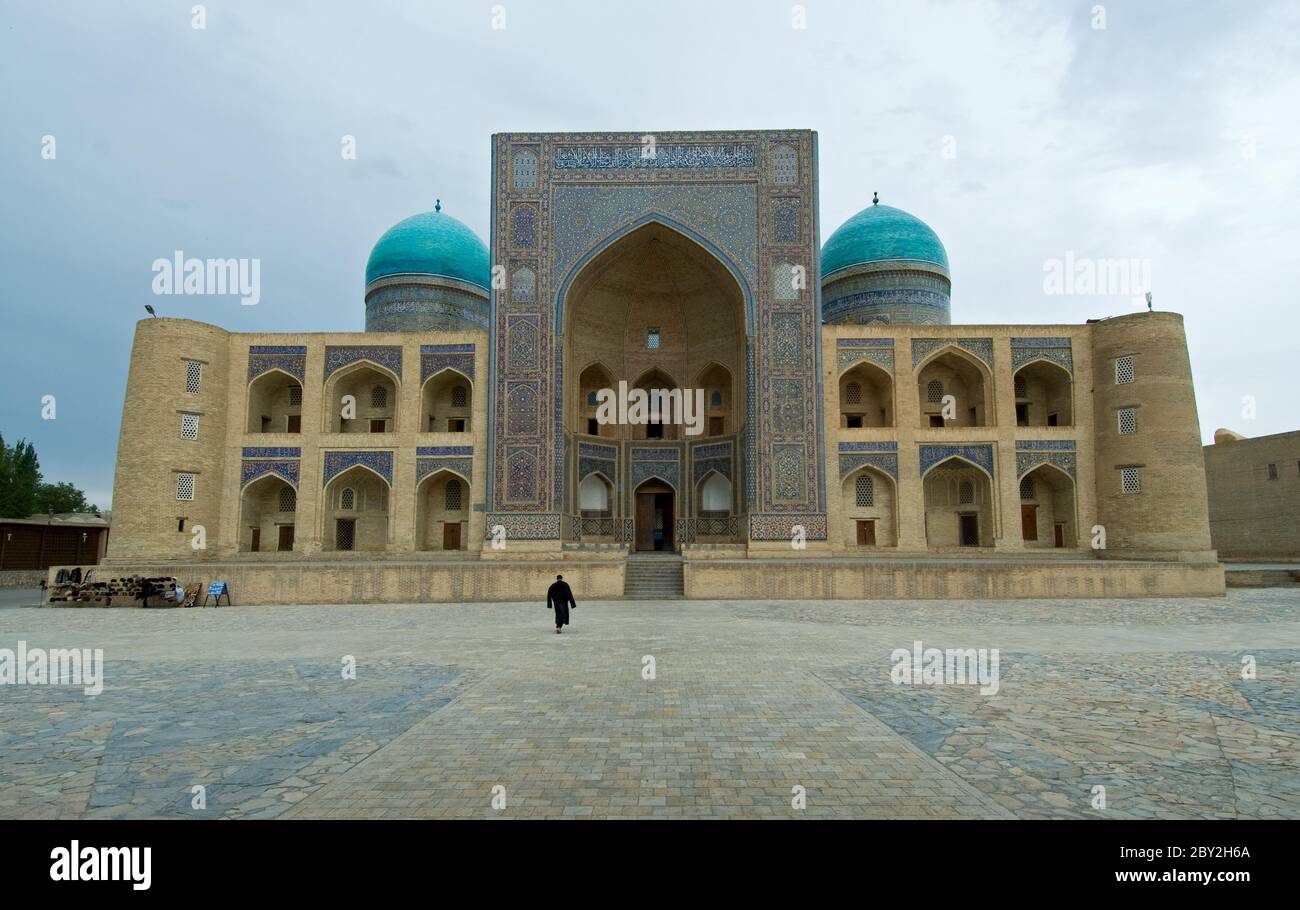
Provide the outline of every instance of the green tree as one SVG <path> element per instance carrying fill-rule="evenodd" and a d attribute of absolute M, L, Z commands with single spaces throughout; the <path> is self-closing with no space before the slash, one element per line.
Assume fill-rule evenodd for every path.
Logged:
<path fill-rule="evenodd" d="M 62 482 L 57 484 L 43 483 L 37 489 L 35 512 L 55 514 L 78 512 L 82 513 L 96 511 L 87 501 L 83 492 L 70 483 Z"/>
<path fill-rule="evenodd" d="M 28 517 L 37 510 L 37 491 L 42 479 L 34 447 L 31 443 L 21 439 L 11 447 L 6 445 L 0 436 L 0 517 Z"/>

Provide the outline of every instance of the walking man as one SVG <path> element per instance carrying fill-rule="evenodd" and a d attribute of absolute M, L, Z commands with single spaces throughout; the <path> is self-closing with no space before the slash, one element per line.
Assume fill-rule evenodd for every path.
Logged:
<path fill-rule="evenodd" d="M 548 609 L 554 609 L 556 628 L 556 633 L 560 635 L 563 626 L 568 624 L 570 607 L 576 609 L 576 604 L 570 587 L 563 579 L 563 575 L 557 575 L 557 581 L 550 586 L 547 595 L 547 603 Z"/>

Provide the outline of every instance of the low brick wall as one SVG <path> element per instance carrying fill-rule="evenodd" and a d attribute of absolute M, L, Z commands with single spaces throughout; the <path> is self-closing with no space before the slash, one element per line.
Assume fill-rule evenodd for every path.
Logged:
<path fill-rule="evenodd" d="M 688 560 L 685 565 L 685 596 L 696 599 L 928 599 L 1107 598 L 1222 596 L 1225 591 L 1224 571 L 1221 565 L 1107 561 L 1027 563 L 972 561 L 961 562 L 793 559 L 789 560 Z"/>
<path fill-rule="evenodd" d="M 16 589 L 39 588 L 41 579 L 46 577 L 46 572 L 42 570 L 9 570 L 0 572 L 0 589 Z"/>
<path fill-rule="evenodd" d="M 175 576 L 181 585 L 228 581 L 234 605 L 512 601 L 544 601 L 547 588 L 560 573 L 570 582 L 579 601 L 595 599 L 617 599 L 623 596 L 623 562 L 607 561 L 581 561 L 565 560 L 514 562 L 497 560 L 454 562 L 327 562 L 189 563 L 147 562 L 96 567 L 96 580 L 133 575 L 154 576 Z"/>

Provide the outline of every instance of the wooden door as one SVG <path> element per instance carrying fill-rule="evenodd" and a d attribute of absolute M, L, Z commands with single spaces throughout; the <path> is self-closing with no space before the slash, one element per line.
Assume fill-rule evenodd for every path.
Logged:
<path fill-rule="evenodd" d="M 859 520 L 856 522 L 857 528 L 857 544 L 860 546 L 876 546 L 875 520 Z"/>
<path fill-rule="evenodd" d="M 639 551 L 654 549 L 655 497 L 654 492 L 637 492 L 636 497 L 635 538 L 635 549 Z"/>
<path fill-rule="evenodd" d="M 292 551 L 294 542 L 294 525 L 280 525 L 278 531 L 278 550 L 282 552 Z"/>
<path fill-rule="evenodd" d="M 459 522 L 444 522 L 443 550 L 459 550 L 461 538 L 461 527 Z"/>
<path fill-rule="evenodd" d="M 1059 523 L 1054 525 L 1054 547 L 1059 548 L 1064 548 L 1064 525 Z"/>
<path fill-rule="evenodd" d="M 1027 542 L 1035 542 L 1038 540 L 1037 511 L 1037 506 L 1022 504 L 1021 508 L 1022 516 L 1022 533 L 1023 539 Z"/>
<path fill-rule="evenodd" d="M 253 528 L 251 534 L 251 544 L 250 548 L 252 552 L 260 552 L 260 535 L 261 531 L 260 528 Z"/>

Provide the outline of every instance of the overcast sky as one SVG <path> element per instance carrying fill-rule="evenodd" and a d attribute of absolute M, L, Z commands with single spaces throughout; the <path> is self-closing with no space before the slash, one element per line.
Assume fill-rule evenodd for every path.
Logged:
<path fill-rule="evenodd" d="M 149 302 L 162 314 L 209 321 L 235 331 L 362 330 L 364 265 L 372 244 L 389 225 L 442 199 L 444 208 L 486 238 L 490 197 L 489 136 L 504 131 L 812 128 L 819 132 L 822 239 L 879 192 L 883 201 L 917 214 L 940 234 L 952 262 L 954 323 L 1081 322 L 1140 308 L 1134 295 L 1046 294 L 1043 264 L 1067 257 L 1148 261 L 1156 307 L 1185 315 L 1205 441 L 1222 425 L 1252 436 L 1300 429 L 1295 380 L 1300 266 L 1300 7 L 1296 0 L 1221 2 L 1041 2 L 807 2 L 802 30 L 789 2 L 658 0 L 652 3 L 424 0 L 401 2 L 208 2 L 205 29 L 194 29 L 193 2 L 0 2 L 0 325 L 0 434 L 34 441 L 48 481 L 71 481 L 108 507 L 133 327 Z M 151 263 L 179 249 L 198 257 L 258 257 L 262 264 L 261 304 L 243 308 L 235 297 L 153 296 Z M 43 395 L 56 395 L 57 420 L 41 420 Z M 356 136 L 357 160 L 339 154 L 344 135 Z M 1243 417 L 1243 396 L 1255 396 L 1255 418 Z M 505 12 L 505 29 L 493 29 L 494 5 Z"/>

